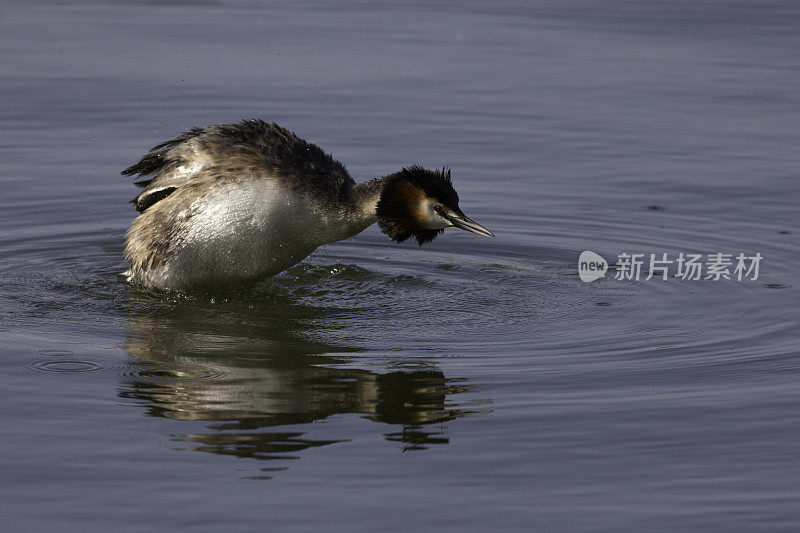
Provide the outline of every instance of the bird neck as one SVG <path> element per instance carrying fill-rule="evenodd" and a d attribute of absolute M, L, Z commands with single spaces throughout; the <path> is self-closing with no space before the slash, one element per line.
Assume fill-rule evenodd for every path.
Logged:
<path fill-rule="evenodd" d="M 343 204 L 340 199 L 324 211 L 322 224 L 326 229 L 319 237 L 322 244 L 350 238 L 361 232 L 377 221 L 377 204 L 384 188 L 384 178 L 377 178 L 366 182 L 353 185 L 349 190 Z"/>
<path fill-rule="evenodd" d="M 377 222 L 377 204 L 380 199 L 382 193 L 385 185 L 386 177 L 381 177 L 357 184 L 353 186 L 351 194 L 351 212 L 354 217 L 362 221 L 365 228 L 373 223 Z"/>

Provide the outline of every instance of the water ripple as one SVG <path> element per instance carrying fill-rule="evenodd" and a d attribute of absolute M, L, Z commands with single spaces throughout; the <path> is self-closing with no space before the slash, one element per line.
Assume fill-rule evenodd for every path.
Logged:
<path fill-rule="evenodd" d="M 27 367 L 38 371 L 57 373 L 81 373 L 102 371 L 108 369 L 108 366 L 94 361 L 73 359 L 62 359 L 60 360 L 55 360 L 41 361 L 28 364 Z"/>

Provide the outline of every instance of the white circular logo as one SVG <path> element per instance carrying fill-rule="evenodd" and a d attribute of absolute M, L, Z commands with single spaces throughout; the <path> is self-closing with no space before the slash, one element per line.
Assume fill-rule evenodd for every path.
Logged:
<path fill-rule="evenodd" d="M 608 269 L 608 264 L 605 259 L 595 252 L 589 251 L 583 251 L 580 255 L 578 265 L 579 276 L 582 281 L 589 282 L 602 278 Z"/>

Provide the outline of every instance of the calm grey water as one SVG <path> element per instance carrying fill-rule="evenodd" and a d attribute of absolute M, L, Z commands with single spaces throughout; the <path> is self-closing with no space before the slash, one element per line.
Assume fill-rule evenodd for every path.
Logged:
<path fill-rule="evenodd" d="M 115 3 L 14 2 L 0 6 L 0 312 L 0 519 L 14 531 L 165 531 L 457 528 L 463 530 L 787 530 L 800 528 L 800 267 L 798 209 L 800 202 L 800 10 L 794 2 L 727 2 L 343 2 L 333 3 L 141 2 Z M 452 230 L 429 246 L 394 245 L 374 227 L 346 242 L 329 245 L 289 272 L 238 293 L 185 296 L 145 292 L 123 283 L 121 250 L 135 188 L 117 173 L 149 147 L 191 127 L 251 117 L 276 121 L 334 153 L 360 182 L 412 163 L 451 167 L 464 211 L 497 233 L 492 240 Z M 613 267 L 602 280 L 586 284 L 578 278 L 578 254 L 594 250 L 614 264 L 622 253 L 762 254 L 758 280 L 616 279 Z"/>

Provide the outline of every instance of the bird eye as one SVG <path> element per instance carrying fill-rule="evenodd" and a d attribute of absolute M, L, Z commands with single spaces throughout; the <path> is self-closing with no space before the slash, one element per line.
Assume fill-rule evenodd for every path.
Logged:
<path fill-rule="evenodd" d="M 440 214 L 442 214 L 443 213 L 443 209 L 441 205 L 437 204 L 436 203 L 433 207 L 434 211 Z"/>

